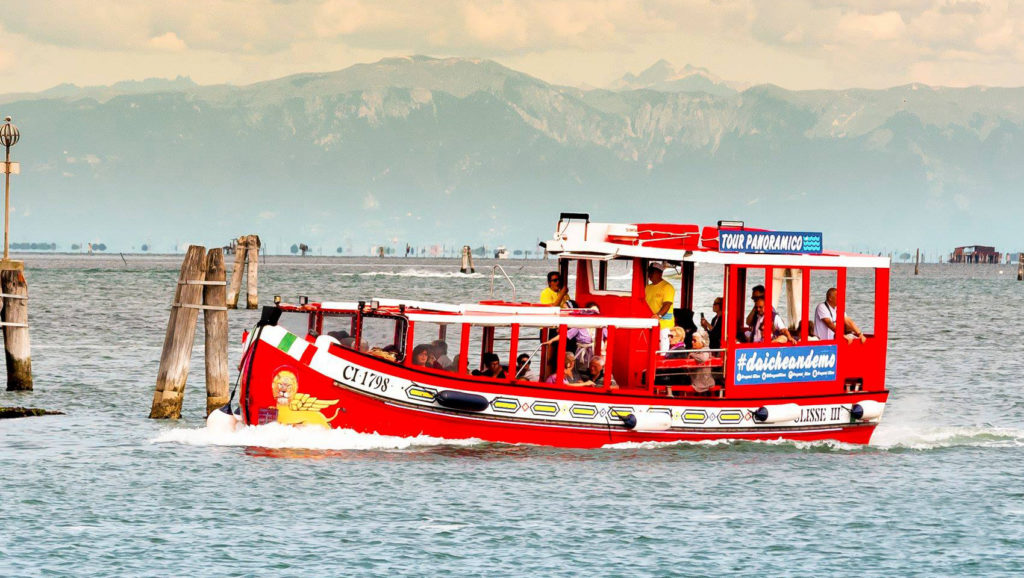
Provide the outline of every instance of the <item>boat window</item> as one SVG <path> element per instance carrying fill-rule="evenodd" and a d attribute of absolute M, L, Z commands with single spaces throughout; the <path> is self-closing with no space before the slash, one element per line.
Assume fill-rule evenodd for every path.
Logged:
<path fill-rule="evenodd" d="M 816 311 L 819 305 L 825 302 L 828 289 L 838 286 L 838 278 L 837 271 L 833 269 L 815 269 L 810 272 L 810 294 L 808 297 L 808 308 L 809 312 L 808 316 L 810 321 L 809 335 L 814 335 L 814 340 L 819 340 L 824 336 L 815 335 Z"/>
<path fill-rule="evenodd" d="M 786 323 L 791 335 L 796 339 L 800 338 L 800 326 L 803 321 L 802 304 L 802 295 L 803 289 L 802 285 L 803 271 L 798 268 L 773 268 L 772 300 L 775 311 Z"/>
<path fill-rule="evenodd" d="M 305 312 L 292 312 L 286 311 L 282 313 L 277 325 L 300 337 L 304 337 L 310 333 L 313 316 Z"/>
<path fill-rule="evenodd" d="M 336 339 L 340 343 L 347 338 L 353 338 L 355 331 L 355 314 L 325 314 L 323 317 L 321 335 L 326 335 Z"/>
<path fill-rule="evenodd" d="M 405 340 L 407 321 L 403 318 L 387 316 L 363 315 L 359 348 L 371 352 L 377 350 L 395 354 L 395 361 L 400 361 L 404 358 Z"/>
<path fill-rule="evenodd" d="M 864 335 L 872 336 L 875 332 L 875 269 L 852 268 L 847 270 L 846 291 L 846 315 L 852 319 Z"/>
<path fill-rule="evenodd" d="M 456 371 L 455 362 L 459 353 L 461 333 L 461 324 L 456 323 L 448 324 L 443 324 L 423 322 L 417 322 L 414 327 L 413 334 L 414 347 L 420 345 L 431 345 L 439 365 L 445 370 Z"/>
<path fill-rule="evenodd" d="M 632 275 L 632 259 L 618 259 L 610 261 L 586 261 L 585 265 L 590 267 L 592 283 L 592 294 L 597 295 L 611 295 L 628 297 L 631 293 Z"/>

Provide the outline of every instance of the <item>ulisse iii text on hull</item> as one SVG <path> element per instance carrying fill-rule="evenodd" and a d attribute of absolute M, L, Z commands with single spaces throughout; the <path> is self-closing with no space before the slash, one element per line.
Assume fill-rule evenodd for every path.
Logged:
<path fill-rule="evenodd" d="M 765 231 L 726 221 L 708 227 L 674 224 L 615 224 L 590 222 L 588 214 L 562 214 L 545 249 L 559 260 L 537 302 L 487 300 L 469 304 L 449 304 L 376 297 L 356 301 L 280 303 L 264 308 L 262 320 L 247 338 L 241 369 L 240 420 L 246 424 L 282 423 L 336 428 L 398 436 L 428 436 L 589 448 L 624 442 L 732 439 L 834 440 L 867 444 L 884 411 L 889 261 L 884 258 L 822 250 L 820 233 Z"/>

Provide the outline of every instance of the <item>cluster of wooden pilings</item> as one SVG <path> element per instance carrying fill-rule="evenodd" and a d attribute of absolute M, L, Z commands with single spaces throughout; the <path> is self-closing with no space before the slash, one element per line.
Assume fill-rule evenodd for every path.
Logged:
<path fill-rule="evenodd" d="M 3 329 L 7 374 L 7 391 L 27 391 L 33 389 L 33 384 L 28 317 L 28 289 L 21 261 L 2 260 L 0 264 L 0 286 L 2 301 L 0 301 L 0 325 Z"/>
<path fill-rule="evenodd" d="M 234 251 L 235 259 L 230 286 L 227 292 L 226 303 L 228 308 L 236 309 L 243 277 L 247 270 L 247 299 L 246 303 L 247 309 L 256 309 L 258 305 L 258 261 L 261 244 L 258 235 L 248 235 L 237 238 Z"/>
<path fill-rule="evenodd" d="M 203 312 L 205 331 L 205 358 L 206 364 L 207 414 L 228 403 L 229 388 L 227 358 L 227 343 L 228 327 L 226 297 L 226 277 L 223 250 L 218 248 L 207 251 L 203 246 L 192 246 L 186 251 L 173 301 L 158 370 L 156 388 L 149 418 L 158 419 L 176 419 L 180 417 L 199 311 Z"/>

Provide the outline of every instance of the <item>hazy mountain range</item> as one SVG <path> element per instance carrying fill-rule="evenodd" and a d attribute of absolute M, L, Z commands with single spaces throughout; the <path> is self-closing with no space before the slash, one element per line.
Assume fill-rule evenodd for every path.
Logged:
<path fill-rule="evenodd" d="M 628 74 L 605 90 L 554 85 L 487 60 L 416 57 L 384 60 L 329 73 L 301 74 L 245 86 L 198 86 L 186 78 L 119 83 L 109 87 L 59 86 L 38 94 L 0 95 L 0 114 L 12 115 L 23 136 L 11 155 L 22 164 L 22 174 L 13 177 L 12 242 L 105 243 L 114 251 L 148 246 L 166 252 L 189 241 L 217 246 L 242 233 L 259 233 L 274 252 L 301 241 L 332 255 L 338 245 L 358 254 L 379 243 L 503 244 L 527 249 L 550 234 L 559 211 L 589 211 L 595 220 L 700 222 L 734 219 L 769 228 L 824 231 L 826 247 L 872 250 L 920 247 L 948 250 L 959 244 L 993 244 L 1003 249 L 1019 250 L 1017 209 L 1024 176 L 1024 88 L 939 88 L 916 84 L 882 90 L 798 91 L 722 81 L 706 70 L 660 62 L 636 75 Z"/>

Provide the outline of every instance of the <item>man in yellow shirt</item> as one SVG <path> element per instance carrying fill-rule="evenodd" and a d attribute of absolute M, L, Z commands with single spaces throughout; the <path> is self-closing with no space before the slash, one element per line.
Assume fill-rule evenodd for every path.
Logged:
<path fill-rule="evenodd" d="M 650 284 L 645 287 L 645 299 L 652 312 L 653 317 L 659 319 L 660 332 L 659 337 L 659 351 L 667 351 L 670 346 L 670 328 L 674 326 L 673 310 L 675 295 L 675 291 L 671 284 L 663 279 L 664 263 L 654 262 L 648 266 L 648 277 Z"/>
<path fill-rule="evenodd" d="M 540 299 L 540 304 L 564 307 L 569 298 L 567 287 L 561 283 L 561 277 L 558 271 L 552 271 L 547 274 L 547 278 L 548 286 L 541 292 Z"/>

